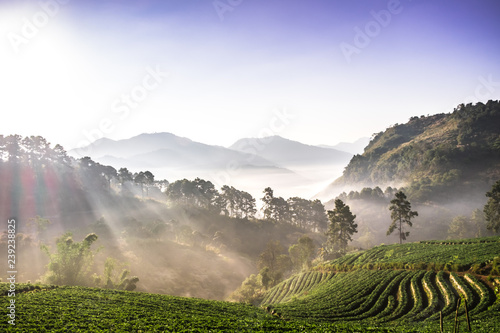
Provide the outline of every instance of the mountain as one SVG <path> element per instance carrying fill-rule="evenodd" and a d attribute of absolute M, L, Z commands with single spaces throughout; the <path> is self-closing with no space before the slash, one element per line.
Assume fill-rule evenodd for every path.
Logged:
<path fill-rule="evenodd" d="M 359 139 L 351 143 L 352 142 L 341 142 L 333 146 L 325 145 L 319 145 L 318 147 L 335 149 L 338 150 L 350 153 L 350 154 L 354 155 L 363 153 L 364 149 L 368 144 L 370 140 L 371 139 L 367 137 L 363 137 Z"/>
<path fill-rule="evenodd" d="M 292 168 L 296 166 L 314 165 L 318 164 L 325 165 L 345 165 L 353 155 L 336 149 L 307 145 L 299 142 L 286 139 L 279 136 L 272 136 L 260 139 L 254 138 L 248 138 L 240 139 L 228 148 L 238 151 L 255 154 L 280 166 L 288 168 Z"/>
<path fill-rule="evenodd" d="M 361 155 L 355 155 L 345 169 L 343 175 L 317 196 L 331 198 L 347 188 L 360 188 L 366 186 L 403 186 L 411 198 L 420 201 L 449 201 L 461 196 L 474 195 L 489 190 L 492 183 L 500 178 L 500 101 L 489 101 L 485 103 L 459 105 L 452 113 L 429 116 L 413 117 L 405 124 L 397 124 L 374 136 Z"/>
<path fill-rule="evenodd" d="M 275 168 L 273 163 L 258 156 L 247 154 L 218 146 L 213 146 L 193 141 L 187 138 L 179 137 L 170 133 L 154 133 L 152 134 L 142 134 L 128 139 L 120 140 L 100 139 L 86 147 L 69 151 L 69 155 L 77 157 L 88 155 L 100 163 L 112 165 L 116 167 L 124 166 L 138 168 L 187 168 L 192 169 L 203 168 L 207 169 L 224 168 L 230 163 L 243 167 L 264 167 Z"/>

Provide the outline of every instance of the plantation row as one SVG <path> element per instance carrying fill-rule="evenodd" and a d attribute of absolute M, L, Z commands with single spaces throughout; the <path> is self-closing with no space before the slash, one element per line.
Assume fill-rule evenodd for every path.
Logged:
<path fill-rule="evenodd" d="M 493 290 L 473 275 L 467 274 L 460 276 L 456 273 L 436 272 L 432 271 L 384 270 L 377 271 L 369 270 L 360 270 L 352 272 L 340 272 L 331 277 L 324 283 L 320 283 L 312 288 L 308 285 L 309 291 L 308 296 L 300 296 L 291 302 L 289 297 L 272 297 L 279 289 L 286 295 L 300 295 L 298 291 L 292 289 L 293 281 L 299 280 L 301 276 L 286 281 L 272 289 L 262 303 L 263 306 L 268 306 L 270 311 L 278 313 L 284 318 L 300 318 L 319 322 L 330 321 L 366 321 L 370 323 L 409 323 L 426 321 L 431 322 L 438 319 L 440 311 L 449 319 L 455 315 L 457 300 L 461 297 L 466 300 L 470 316 L 475 319 L 497 316 L 500 305 Z M 465 315 L 465 307 L 461 307 L 458 315 Z"/>
<path fill-rule="evenodd" d="M 451 240 L 436 240 L 424 241 L 420 241 L 421 244 L 430 244 L 449 245 L 463 244 L 482 243 L 491 243 L 500 242 L 500 239 L 497 237 L 482 237 L 480 238 L 465 239 Z"/>
<path fill-rule="evenodd" d="M 321 323 L 302 320 L 284 320 L 263 310 L 247 304 L 216 301 L 134 292 L 105 289 L 61 286 L 52 290 L 47 286 L 41 286 L 36 292 L 29 291 L 16 294 L 16 326 L 8 324 L 6 318 L 9 297 L 1 296 L 0 317 L 4 318 L 0 323 L 0 332 L 143 332 L 375 332 L 414 332 L 413 328 L 374 328 L 364 324 L 357 323 L 327 322 Z M 7 286 L 3 282 L 0 287 L 3 291 Z"/>
<path fill-rule="evenodd" d="M 460 242 L 450 242 L 446 245 L 436 242 L 424 242 L 403 244 L 383 245 L 375 247 L 369 250 L 352 253 L 338 259 L 331 261 L 329 264 L 321 266 L 325 269 L 330 268 L 336 270 L 343 270 L 338 267 L 362 267 L 366 265 L 388 264 L 393 265 L 399 264 L 401 266 L 392 268 L 409 268 L 404 266 L 409 264 L 413 268 L 422 269 L 433 268 L 442 269 L 447 265 L 446 269 L 455 267 L 455 270 L 467 270 L 474 265 L 485 265 L 492 262 L 494 258 L 499 256 L 500 252 L 500 237 L 490 237 L 477 240 L 473 239 L 469 240 L 467 239 Z"/>
<path fill-rule="evenodd" d="M 269 290 L 262 302 L 262 304 L 272 304 L 289 301 L 295 297 L 308 294 L 309 290 L 321 283 L 326 281 L 333 277 L 334 273 L 311 272 L 295 275 Z"/>

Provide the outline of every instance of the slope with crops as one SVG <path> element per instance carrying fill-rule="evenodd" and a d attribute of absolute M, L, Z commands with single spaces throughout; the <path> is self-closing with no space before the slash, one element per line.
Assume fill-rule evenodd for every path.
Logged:
<path fill-rule="evenodd" d="M 178 332 L 355 332 L 414 332 L 411 328 L 397 329 L 379 328 L 357 323 L 312 322 L 308 320 L 284 320 L 252 305 L 145 293 L 94 288 L 21 284 L 16 285 L 14 325 L 9 323 L 7 314 L 13 314 L 6 306 L 0 307 L 0 316 L 5 319 L 0 322 L 0 332 Z M 8 290 L 10 285 L 0 282 L 0 302 L 5 305 L 9 304 Z"/>
<path fill-rule="evenodd" d="M 446 326 L 452 324 L 457 313 L 460 319 L 469 316 L 469 324 L 476 330 L 498 329 L 500 324 L 497 314 L 500 309 L 500 300 L 497 294 L 499 286 L 494 282 L 499 274 L 500 236 L 480 239 L 439 242 L 425 242 L 397 245 L 381 246 L 362 252 L 350 254 L 325 264 L 314 267 L 311 272 L 296 275 L 269 290 L 263 299 L 261 305 L 272 313 L 278 313 L 281 317 L 308 320 L 312 322 L 359 322 L 377 326 L 390 327 L 396 325 L 417 325 L 418 329 L 435 328 L 442 314 Z M 490 274 L 489 278 L 475 273 Z M 313 285 L 307 280 L 316 281 Z M 460 304 L 457 309 L 457 303 L 460 299 Z"/>

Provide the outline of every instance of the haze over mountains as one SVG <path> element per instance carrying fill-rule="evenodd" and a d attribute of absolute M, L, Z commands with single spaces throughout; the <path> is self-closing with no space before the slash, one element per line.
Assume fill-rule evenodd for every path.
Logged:
<path fill-rule="evenodd" d="M 325 145 L 318 145 L 318 147 L 329 148 L 331 148 L 345 152 L 347 152 L 354 155 L 358 154 L 362 154 L 365 148 L 369 143 L 371 138 L 367 137 L 363 137 L 351 143 L 349 142 L 341 142 L 333 146 Z"/>
<path fill-rule="evenodd" d="M 89 146 L 69 151 L 70 155 L 76 157 L 90 156 L 94 160 L 102 164 L 111 165 L 116 168 L 126 167 L 133 171 L 151 170 L 157 179 L 165 179 L 172 181 L 179 179 L 200 177 L 212 181 L 216 186 L 229 185 L 238 186 L 257 196 L 268 186 L 275 187 L 284 195 L 309 197 L 338 177 L 353 155 L 338 149 L 307 145 L 277 136 L 262 138 L 248 138 L 240 139 L 228 148 L 204 144 L 169 133 L 154 133 L 152 134 L 143 134 L 124 140 L 99 139 Z"/>
<path fill-rule="evenodd" d="M 266 159 L 272 161 L 278 165 L 289 167 L 322 164 L 347 164 L 351 158 L 352 154 L 332 148 L 328 148 L 302 144 L 302 143 L 286 139 L 279 136 L 273 136 L 261 139 L 253 138 L 241 139 L 228 148 L 238 151 L 245 152 L 250 152 Z"/>

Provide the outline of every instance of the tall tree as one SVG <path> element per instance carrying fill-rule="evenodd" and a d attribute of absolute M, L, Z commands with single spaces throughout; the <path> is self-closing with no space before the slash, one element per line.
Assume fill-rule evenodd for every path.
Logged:
<path fill-rule="evenodd" d="M 281 223 L 285 222 L 290 220 L 289 206 L 287 202 L 284 198 L 280 197 L 274 197 L 273 191 L 270 187 L 266 187 L 264 191 L 264 197 L 260 199 L 262 200 L 264 204 L 262 208 L 264 214 L 264 218 L 276 221 L 276 222 Z"/>
<path fill-rule="evenodd" d="M 144 185 L 146 182 L 146 178 L 145 173 L 141 171 L 141 172 L 134 174 L 134 181 L 136 184 L 140 184 L 141 188 L 141 195 L 143 199 L 144 197 Z"/>
<path fill-rule="evenodd" d="M 118 179 L 121 185 L 124 186 L 126 182 L 129 182 L 133 180 L 133 176 L 131 172 L 126 168 L 120 168 L 118 172 Z"/>
<path fill-rule="evenodd" d="M 144 183 L 146 186 L 146 194 L 149 198 L 149 187 L 153 185 L 155 181 L 154 179 L 154 175 L 149 171 L 145 171 L 144 174 Z"/>
<path fill-rule="evenodd" d="M 487 203 L 484 207 L 484 211 L 486 220 L 488 224 L 486 229 L 494 231 L 497 233 L 500 231 L 500 180 L 498 180 L 492 187 L 491 191 L 487 192 L 486 195 L 489 199 Z"/>
<path fill-rule="evenodd" d="M 262 210 L 263 210 L 264 218 L 268 219 L 272 219 L 273 212 L 272 205 L 272 201 L 274 197 L 274 195 L 273 190 L 269 187 L 268 187 L 263 190 L 264 196 L 260 199 L 263 201 L 263 205 Z"/>
<path fill-rule="evenodd" d="M 389 208 L 391 211 L 391 216 L 392 222 L 387 232 L 387 236 L 393 233 L 393 231 L 397 229 L 399 232 L 400 245 L 409 235 L 409 231 L 404 232 L 404 224 L 406 224 L 411 227 L 412 227 L 411 219 L 419 215 L 417 211 L 411 211 L 411 205 L 406 196 L 401 190 L 395 194 L 395 198 L 390 201 L 391 205 Z"/>
<path fill-rule="evenodd" d="M 326 230 L 328 223 L 328 218 L 324 206 L 319 199 L 315 199 L 311 204 L 311 214 L 310 219 L 312 223 L 312 227 L 311 229 L 316 232 L 322 231 Z"/>
<path fill-rule="evenodd" d="M 328 231 L 326 233 L 327 239 L 325 247 L 329 253 L 338 253 L 342 255 L 346 254 L 348 241 L 352 241 L 351 236 L 355 233 L 357 233 L 357 224 L 354 223 L 356 216 L 352 214 L 349 206 L 345 205 L 343 201 L 339 199 L 335 199 L 335 210 L 328 210 L 328 216 L 330 223 Z"/>

